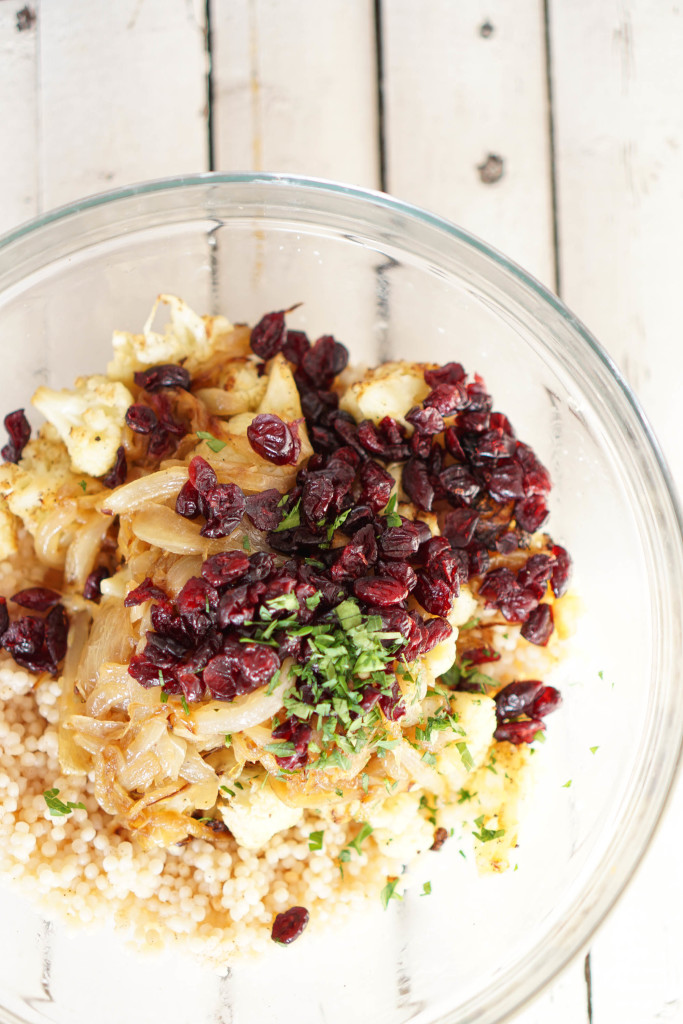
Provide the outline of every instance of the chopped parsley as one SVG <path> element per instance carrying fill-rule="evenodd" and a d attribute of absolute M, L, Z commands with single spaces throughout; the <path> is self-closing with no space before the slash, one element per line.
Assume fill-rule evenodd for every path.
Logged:
<path fill-rule="evenodd" d="M 604 674 L 603 670 L 599 670 L 598 673 L 599 678 L 602 680 L 604 679 Z"/>
<path fill-rule="evenodd" d="M 276 528 L 275 532 L 279 532 L 300 526 L 301 521 L 300 512 L 301 499 L 300 498 L 289 512 L 285 514 L 283 518 Z M 289 495 L 284 495 L 284 500 L 279 504 L 283 505 Z"/>
<path fill-rule="evenodd" d="M 463 765 L 468 772 L 472 771 L 474 768 L 474 761 L 467 745 L 464 741 L 458 741 L 456 744 L 456 748 L 460 754 Z"/>
<path fill-rule="evenodd" d="M 481 842 L 485 843 L 502 837 L 506 834 L 504 829 L 498 829 L 494 830 L 488 829 L 483 826 L 484 816 L 482 815 L 475 820 L 475 824 L 479 828 L 480 832 L 472 832 L 473 836 Z"/>
<path fill-rule="evenodd" d="M 594 754 L 596 753 L 599 748 L 599 746 L 594 746 L 589 748 L 591 753 Z"/>
<path fill-rule="evenodd" d="M 458 798 L 458 804 L 462 804 L 473 799 L 476 794 L 473 793 L 464 788 L 461 788 Z"/>
<path fill-rule="evenodd" d="M 324 830 L 312 831 L 309 836 L 309 851 L 317 851 L 323 849 L 323 844 Z"/>
<path fill-rule="evenodd" d="M 243 538 L 242 544 L 243 550 L 248 554 L 251 550 L 251 545 L 249 537 L 246 534 Z"/>
<path fill-rule="evenodd" d="M 487 694 L 489 687 L 494 688 L 498 685 L 495 680 L 466 661 L 460 663 L 456 661 L 440 678 L 445 685 L 452 689 L 456 689 L 462 682 L 466 682 L 469 687 L 476 686 L 482 694 Z"/>
<path fill-rule="evenodd" d="M 73 810 L 80 809 L 86 810 L 85 805 L 81 802 L 74 803 L 70 801 L 65 803 L 58 798 L 60 790 L 56 788 L 51 788 L 43 792 L 44 799 L 51 816 L 55 817 L 68 816 Z"/>
<path fill-rule="evenodd" d="M 572 784 L 572 780 L 570 778 L 563 786 L 562 788 L 570 788 Z"/>
<path fill-rule="evenodd" d="M 545 743 L 546 737 L 545 739 L 545 734 L 543 730 L 539 730 L 534 734 L 532 742 Z"/>
<path fill-rule="evenodd" d="M 222 441 L 207 431 L 197 431 L 197 437 L 202 440 L 206 441 L 207 447 L 216 454 L 226 447 L 227 442 Z"/>
<path fill-rule="evenodd" d="M 467 622 L 460 626 L 459 629 L 460 631 L 469 630 L 474 628 L 479 625 L 481 619 L 478 617 L 471 617 Z"/>
<path fill-rule="evenodd" d="M 395 491 L 391 496 L 384 510 L 380 514 L 386 518 L 387 525 L 390 527 L 398 527 L 402 525 L 402 520 L 400 515 L 396 512 L 397 500 L 397 494 Z"/>
<path fill-rule="evenodd" d="M 364 792 L 366 795 L 368 792 L 369 782 L 369 778 L 366 772 L 361 775 L 361 785 Z M 310 749 L 310 744 L 309 747 Z"/>
<path fill-rule="evenodd" d="M 383 908 L 386 910 L 389 904 L 392 899 L 401 900 L 402 896 L 395 891 L 399 881 L 398 877 L 393 879 L 389 880 L 382 890 L 380 896 Z"/>
<path fill-rule="evenodd" d="M 419 895 L 427 895 L 431 894 L 432 890 L 431 884 L 430 880 L 423 883 L 423 892 Z"/>
<path fill-rule="evenodd" d="M 82 490 L 84 494 L 85 493 L 87 488 L 87 484 L 85 480 L 81 480 L 80 482 L 79 480 L 79 486 Z"/>
<path fill-rule="evenodd" d="M 354 849 L 359 855 L 361 851 L 360 847 L 364 840 L 373 832 L 373 828 L 367 823 L 363 823 L 362 828 L 353 840 L 348 843 L 348 847 Z"/>
<path fill-rule="evenodd" d="M 189 707 L 186 698 L 184 694 L 182 694 L 181 697 L 181 704 L 185 713 L 189 715 Z"/>
<path fill-rule="evenodd" d="M 160 694 L 160 700 L 162 704 L 166 704 L 168 701 L 169 694 L 162 688 Z"/>

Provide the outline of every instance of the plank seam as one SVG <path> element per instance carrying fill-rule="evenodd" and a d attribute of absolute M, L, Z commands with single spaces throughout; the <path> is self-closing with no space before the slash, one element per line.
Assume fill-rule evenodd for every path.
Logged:
<path fill-rule="evenodd" d="M 215 171 L 215 132 L 214 111 L 215 89 L 213 59 L 212 7 L 212 0 L 205 0 L 205 45 L 207 64 L 206 84 L 207 120 L 207 149 L 208 171 Z"/>
<path fill-rule="evenodd" d="M 551 200 L 552 234 L 553 259 L 554 267 L 554 289 L 557 295 L 561 296 L 562 286 L 560 252 L 560 240 L 558 202 L 555 119 L 552 71 L 552 57 L 550 19 L 550 0 L 543 0 L 544 35 L 547 109 Z"/>
<path fill-rule="evenodd" d="M 384 57 L 382 23 L 382 0 L 374 0 L 374 20 L 376 67 L 376 93 L 378 138 L 379 186 L 381 191 L 387 192 L 387 162 L 384 81 Z"/>

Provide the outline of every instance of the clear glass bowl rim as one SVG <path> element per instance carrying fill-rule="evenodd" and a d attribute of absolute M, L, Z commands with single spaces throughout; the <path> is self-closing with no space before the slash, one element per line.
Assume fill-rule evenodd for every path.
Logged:
<path fill-rule="evenodd" d="M 560 316 L 566 327 L 586 345 L 600 362 L 630 408 L 653 462 L 653 469 L 658 473 L 676 525 L 679 551 L 683 551 L 683 513 L 670 472 L 660 446 L 640 405 L 615 363 L 588 329 L 554 293 L 516 263 L 487 243 L 453 223 L 416 205 L 397 199 L 383 192 L 352 186 L 329 180 L 287 173 L 225 173 L 211 171 L 150 180 L 94 194 L 47 211 L 0 236 L 0 278 L 3 270 L 3 259 L 12 246 L 44 228 L 88 211 L 112 205 L 122 200 L 203 186 L 251 184 L 280 187 L 284 190 L 299 189 L 343 197 L 369 207 L 381 208 L 433 228 L 473 249 L 490 260 Z M 540 979 L 533 971 L 523 970 L 514 989 L 504 981 L 497 993 L 501 998 L 502 1016 L 495 1018 L 500 1021 L 519 1011 L 548 985 L 588 943 L 596 930 L 615 905 L 641 863 L 662 820 L 683 761 L 683 734 L 681 732 L 664 794 L 656 813 L 650 815 L 649 829 L 640 838 L 636 855 L 631 857 L 629 867 L 617 884 L 613 885 L 607 899 L 601 897 L 599 911 L 594 907 L 584 920 L 584 925 L 575 930 L 570 943 L 558 952 Z M 440 1024 L 455 1024 L 455 1017 L 449 1013 L 439 1018 Z M 467 1022 L 477 1019 L 468 1015 Z"/>

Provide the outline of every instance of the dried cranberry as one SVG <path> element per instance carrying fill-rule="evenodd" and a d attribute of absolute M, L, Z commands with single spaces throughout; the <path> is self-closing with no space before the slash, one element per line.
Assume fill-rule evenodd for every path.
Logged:
<path fill-rule="evenodd" d="M 562 701 L 560 692 L 556 688 L 549 686 L 545 686 L 536 697 L 533 703 L 530 714 L 537 718 L 541 718 L 555 710 L 561 705 Z"/>
<path fill-rule="evenodd" d="M 150 577 L 146 577 L 140 585 L 129 592 L 124 600 L 124 607 L 130 607 L 135 606 L 149 600 L 156 600 L 167 601 L 167 595 L 158 587 L 154 585 Z"/>
<path fill-rule="evenodd" d="M 177 364 L 165 364 L 156 366 L 144 371 L 135 372 L 134 379 L 137 386 L 148 392 L 155 392 L 163 388 L 178 387 L 189 391 L 191 381 L 189 372 L 183 367 Z"/>
<path fill-rule="evenodd" d="M 382 455 L 385 453 L 386 445 L 385 441 L 381 438 L 377 429 L 371 420 L 363 420 L 358 426 L 357 433 L 358 439 L 364 448 L 376 455 Z"/>
<path fill-rule="evenodd" d="M 55 591 L 47 588 L 39 587 L 31 587 L 23 590 L 15 594 L 10 600 L 22 607 L 35 611 L 46 611 L 61 600 L 61 595 Z"/>
<path fill-rule="evenodd" d="M 528 496 L 535 494 L 545 495 L 551 490 L 551 480 L 548 471 L 540 462 L 531 448 L 521 442 L 517 442 L 515 457 L 522 467 L 524 492 Z"/>
<path fill-rule="evenodd" d="M 489 416 L 488 412 L 466 411 L 460 414 L 458 421 L 458 428 L 472 432 L 476 435 L 487 431 L 490 425 Z"/>
<path fill-rule="evenodd" d="M 181 489 L 176 500 L 175 509 L 176 513 L 188 519 L 195 519 L 199 513 L 199 493 L 196 488 L 188 478 Z"/>
<path fill-rule="evenodd" d="M 537 733 L 545 731 L 545 723 L 540 719 L 532 719 L 528 721 L 511 722 L 499 724 L 494 734 L 494 738 L 498 741 L 507 741 L 517 745 L 534 742 L 533 741 Z"/>
<path fill-rule="evenodd" d="M 401 691 L 399 687 L 398 683 L 395 679 L 391 686 L 391 694 L 380 694 L 377 702 L 383 713 L 386 718 L 391 721 L 396 721 L 405 716 L 406 712 Z"/>
<path fill-rule="evenodd" d="M 418 572 L 418 581 L 413 593 L 420 605 L 432 614 L 443 617 L 447 616 L 451 609 L 453 594 L 451 587 L 443 580 L 434 578 L 423 572 Z"/>
<path fill-rule="evenodd" d="M 463 408 L 466 402 L 466 393 L 463 384 L 458 384 L 440 383 L 428 394 L 423 403 L 426 408 L 434 408 L 443 416 L 451 414 L 458 409 Z"/>
<path fill-rule="evenodd" d="M 152 605 L 150 615 L 153 628 L 159 634 L 171 637 L 185 644 L 188 639 L 188 632 L 184 622 L 169 601 L 162 601 Z"/>
<path fill-rule="evenodd" d="M 502 554 L 509 554 L 513 551 L 517 550 L 520 546 L 520 535 L 519 531 L 513 530 L 508 530 L 503 533 L 495 537 L 493 542 L 496 550 Z"/>
<path fill-rule="evenodd" d="M 464 462 L 466 459 L 465 453 L 463 449 L 457 432 L 455 428 L 451 426 L 445 431 L 444 438 L 446 448 L 451 455 L 459 462 Z"/>
<path fill-rule="evenodd" d="M 547 581 L 551 578 L 553 567 L 553 561 L 550 556 L 540 553 L 530 557 L 527 561 L 518 571 L 517 577 L 521 586 L 532 588 L 540 600 L 545 594 Z"/>
<path fill-rule="evenodd" d="M 353 586 L 354 594 L 365 603 L 375 605 L 382 608 L 398 604 L 405 600 L 408 595 L 407 589 L 397 580 L 391 577 L 362 577 L 354 581 Z"/>
<path fill-rule="evenodd" d="M 542 681 L 532 680 L 528 681 L 511 683 L 502 688 L 495 696 L 496 710 L 497 717 L 499 721 L 517 717 L 522 714 L 529 714 L 536 699 L 544 688 Z"/>
<path fill-rule="evenodd" d="M 245 503 L 246 514 L 256 528 L 264 531 L 275 530 L 281 521 L 283 513 L 281 507 L 283 496 L 277 489 L 273 488 L 253 495 L 246 496 Z"/>
<path fill-rule="evenodd" d="M 401 582 L 409 592 L 416 586 L 417 580 L 417 575 L 410 565 L 402 561 L 379 561 L 376 566 L 382 574 L 391 576 Z"/>
<path fill-rule="evenodd" d="M 484 476 L 489 493 L 494 500 L 504 503 L 512 499 L 520 499 L 524 497 L 523 472 L 520 464 L 510 459 L 504 459 L 493 470 L 484 470 Z"/>
<path fill-rule="evenodd" d="M 208 612 L 217 608 L 219 600 L 219 594 L 215 587 L 203 577 L 191 577 L 183 586 L 176 599 L 176 605 L 181 616 L 187 616 L 196 611 Z"/>
<path fill-rule="evenodd" d="M 336 582 L 358 578 L 365 575 L 369 567 L 377 560 L 378 551 L 372 527 L 366 526 L 355 535 L 354 539 L 343 548 L 337 560 L 330 568 L 330 577 Z"/>
<path fill-rule="evenodd" d="M 247 428 L 247 436 L 251 446 L 257 454 L 266 460 L 278 465 L 292 464 L 296 462 L 296 450 L 291 431 L 287 424 L 276 415 L 266 413 L 257 415 Z"/>
<path fill-rule="evenodd" d="M 288 945 L 302 934 L 309 921 L 309 912 L 303 907 L 295 906 L 277 915 L 273 923 L 271 935 L 272 939 L 282 945 Z"/>
<path fill-rule="evenodd" d="M 45 620 L 45 645 L 53 665 L 52 672 L 56 670 L 58 663 L 66 656 L 69 623 L 66 611 L 63 605 L 57 604 L 49 612 Z"/>
<path fill-rule="evenodd" d="M 128 426 L 133 432 L 144 435 L 150 434 L 156 428 L 158 423 L 157 416 L 153 409 L 148 406 L 137 403 L 130 406 L 126 413 L 125 419 Z"/>
<path fill-rule="evenodd" d="M 249 568 L 242 582 L 251 584 L 266 579 L 272 572 L 274 565 L 274 560 L 272 555 L 266 552 L 257 552 L 249 557 Z"/>
<path fill-rule="evenodd" d="M 272 678 L 280 665 L 279 657 L 273 649 L 264 645 L 251 643 L 241 644 L 229 641 L 224 646 L 221 652 L 209 661 L 203 672 L 204 683 L 216 699 L 231 700 L 238 696 L 249 693 L 267 684 Z"/>
<path fill-rule="evenodd" d="M 413 425 L 417 433 L 430 437 L 444 431 L 444 424 L 443 417 L 437 409 L 432 407 L 424 408 L 415 405 L 405 416 L 406 421 Z"/>
<path fill-rule="evenodd" d="M 492 412 L 490 416 L 490 425 L 492 429 L 500 429 L 510 436 L 515 438 L 515 432 L 508 418 L 504 414 L 497 412 Z"/>
<path fill-rule="evenodd" d="M 518 525 L 523 529 L 531 533 L 535 533 L 543 524 L 546 520 L 549 513 L 542 495 L 533 494 L 527 498 L 516 502 L 514 514 Z"/>
<path fill-rule="evenodd" d="M 372 509 L 366 505 L 355 505 L 346 518 L 343 525 L 343 531 L 347 536 L 352 536 L 360 529 L 375 522 L 375 516 Z"/>
<path fill-rule="evenodd" d="M 188 469 L 190 483 L 194 486 L 199 494 L 203 495 L 212 489 L 216 487 L 218 481 L 215 472 L 208 462 L 200 456 L 194 456 L 190 462 Z"/>
<path fill-rule="evenodd" d="M 168 636 L 162 635 L 148 630 L 146 636 L 147 642 L 142 654 L 146 661 L 158 668 L 168 669 L 176 667 L 186 654 L 188 649 L 187 644 Z"/>
<path fill-rule="evenodd" d="M 448 831 L 442 827 L 435 828 L 433 842 L 430 848 L 431 851 L 439 851 L 443 846 L 449 836 Z"/>
<path fill-rule="evenodd" d="M 467 505 L 471 504 L 480 492 L 480 487 L 475 478 L 466 466 L 458 464 L 454 464 L 443 470 L 439 476 L 439 481 L 449 497 L 455 498 Z"/>
<path fill-rule="evenodd" d="M 405 522 L 401 526 L 387 528 L 379 540 L 379 545 L 384 558 L 403 561 L 416 554 L 420 545 L 420 532 L 413 522 Z"/>
<path fill-rule="evenodd" d="M 253 352 L 263 360 L 270 360 L 282 347 L 285 335 L 285 316 L 284 311 L 268 313 L 253 327 L 250 337 L 250 345 Z"/>
<path fill-rule="evenodd" d="M 169 682 L 175 682 L 175 675 L 168 669 L 162 670 L 149 661 L 143 654 L 135 654 L 131 657 L 128 667 L 128 673 L 142 685 L 146 687 L 162 685 L 168 689 Z"/>
<path fill-rule="evenodd" d="M 452 635 L 453 630 L 450 624 L 446 619 L 439 617 L 428 619 L 424 624 L 424 636 L 421 647 L 421 653 L 426 654 L 439 644 L 445 641 Z"/>
<path fill-rule="evenodd" d="M 480 544 L 474 544 L 469 547 L 467 552 L 469 563 L 469 577 L 481 575 L 488 571 L 490 564 L 490 556 L 488 551 L 484 545 Z"/>
<path fill-rule="evenodd" d="M 308 377 L 316 386 L 327 389 L 333 382 L 335 377 L 344 370 L 348 362 L 348 352 L 344 345 L 339 343 L 331 336 L 321 336 L 305 354 L 301 362 L 301 368 Z"/>
<path fill-rule="evenodd" d="M 567 551 L 563 547 L 555 545 L 552 550 L 552 554 L 555 560 L 552 571 L 551 580 L 551 586 L 555 597 L 559 598 L 565 593 L 568 587 L 571 574 L 571 560 Z"/>
<path fill-rule="evenodd" d="M 235 484 L 217 484 L 216 486 L 200 495 L 200 506 L 207 520 L 200 532 L 201 536 L 209 538 L 219 538 L 227 536 L 239 526 L 244 515 L 246 505 L 243 491 Z"/>
<path fill-rule="evenodd" d="M 395 483 L 394 478 L 385 470 L 369 458 L 361 467 L 360 472 L 361 491 L 359 499 L 360 503 L 367 505 L 375 512 L 380 512 L 388 503 Z"/>
<path fill-rule="evenodd" d="M 241 585 L 225 592 L 221 598 L 218 610 L 218 622 L 221 628 L 225 629 L 230 626 L 239 626 L 252 619 L 255 609 L 256 603 L 247 585 Z"/>
<path fill-rule="evenodd" d="M 45 625 L 44 620 L 31 616 L 24 616 L 9 624 L 2 637 L 2 645 L 17 661 L 18 657 L 30 658 L 36 655 L 42 648 L 45 636 Z"/>
<path fill-rule="evenodd" d="M 448 512 L 443 523 L 443 533 L 455 548 L 467 548 L 474 535 L 475 529 L 479 521 L 479 514 L 471 509 L 467 508 L 457 508 Z"/>
<path fill-rule="evenodd" d="M 1 637 L 9 626 L 9 614 L 7 608 L 5 597 L 0 597 L 0 644 L 1 642 Z"/>
<path fill-rule="evenodd" d="M 441 384 L 456 384 L 464 380 L 465 376 L 465 372 L 461 364 L 454 362 L 450 362 L 434 369 L 429 369 L 424 371 L 424 379 L 426 383 L 430 388 L 434 388 Z"/>
<path fill-rule="evenodd" d="M 463 651 L 460 657 L 461 663 L 466 663 L 473 667 L 481 664 L 495 662 L 500 660 L 501 654 L 490 647 L 484 645 L 483 647 L 471 648 Z"/>
<path fill-rule="evenodd" d="M 316 524 L 323 520 L 335 496 L 335 488 L 333 482 L 321 471 L 319 474 L 310 474 L 304 484 L 302 498 L 302 509 L 307 520 L 312 524 Z"/>
<path fill-rule="evenodd" d="M 508 621 L 526 621 L 531 611 L 538 605 L 538 599 L 532 591 L 521 587 L 511 570 L 504 568 L 499 568 L 487 573 L 479 589 L 479 594 L 486 598 L 487 604 L 496 606 Z"/>
<path fill-rule="evenodd" d="M 250 566 L 249 560 L 245 553 L 238 551 L 224 551 L 211 556 L 203 562 L 201 572 L 203 578 L 216 589 L 231 584 L 246 574 Z"/>
<path fill-rule="evenodd" d="M 127 463 L 124 446 L 120 446 L 117 450 L 115 461 L 108 473 L 101 477 L 104 486 L 108 488 L 113 489 L 119 486 L 125 482 L 127 474 Z"/>
<path fill-rule="evenodd" d="M 516 449 L 516 441 L 500 428 L 493 428 L 485 431 L 477 436 L 470 457 L 471 462 L 475 465 L 483 465 L 493 460 L 507 458 L 513 455 Z"/>
<path fill-rule="evenodd" d="M 4 419 L 4 426 L 9 436 L 8 444 L 3 447 L 0 453 L 6 462 L 18 463 L 23 451 L 30 438 L 31 430 L 23 408 L 9 413 Z"/>
<path fill-rule="evenodd" d="M 427 469 L 423 462 L 412 456 L 404 465 L 402 473 L 402 481 L 403 487 L 410 500 L 421 509 L 425 511 L 431 511 L 434 498 L 434 487 L 430 481 Z"/>
<path fill-rule="evenodd" d="M 281 350 L 286 359 L 298 366 L 302 363 L 303 358 L 310 348 L 310 342 L 305 332 L 293 330 L 288 330 Z"/>
<path fill-rule="evenodd" d="M 434 554 L 430 559 L 427 567 L 428 575 L 435 580 L 441 580 L 447 584 L 453 596 L 457 596 L 461 582 L 465 582 L 468 575 L 468 561 L 466 553 L 459 550 L 447 549 Z"/>

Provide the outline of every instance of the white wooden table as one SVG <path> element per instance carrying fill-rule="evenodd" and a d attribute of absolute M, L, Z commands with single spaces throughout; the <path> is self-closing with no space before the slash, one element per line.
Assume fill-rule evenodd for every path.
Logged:
<path fill-rule="evenodd" d="M 681 244 L 683 230 L 683 6 L 670 0 L 314 0 L 35 0 L 0 0 L 0 232 L 57 204 L 132 181 L 207 169 L 299 172 L 386 190 L 450 218 L 504 251 L 557 291 L 594 332 L 627 376 L 657 431 L 681 491 L 683 487 L 683 448 L 679 417 L 683 388 L 683 346 L 680 339 Z M 683 1021 L 683 885 L 678 853 L 683 837 L 683 786 L 679 785 L 658 836 L 630 888 L 586 952 L 546 992 L 514 1019 L 516 1024 L 644 1024 Z"/>

